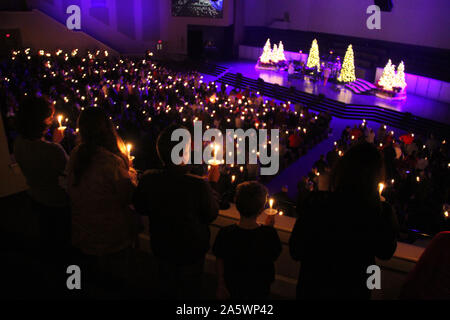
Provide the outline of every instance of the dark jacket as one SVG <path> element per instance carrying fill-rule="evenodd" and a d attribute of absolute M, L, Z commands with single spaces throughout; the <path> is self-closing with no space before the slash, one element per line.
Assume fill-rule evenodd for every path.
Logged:
<path fill-rule="evenodd" d="M 210 246 L 210 235 L 209 224 L 216 219 L 218 212 L 218 203 L 209 182 L 197 176 L 164 170 L 149 170 L 142 177 L 135 193 L 133 202 L 137 212 L 149 216 L 149 228 L 152 250 L 156 257 L 181 265 L 191 264 L 203 258 Z"/>
<path fill-rule="evenodd" d="M 372 274 L 367 274 L 367 266 L 375 264 L 375 257 L 386 260 L 392 257 L 396 249 L 396 241 L 398 228 L 396 217 L 388 204 L 376 201 L 372 204 L 366 204 L 356 197 L 348 196 L 342 194 L 326 192 L 314 192 L 306 202 L 302 213 L 295 225 L 289 243 L 292 258 L 301 262 L 297 290 L 297 298 L 314 299 L 370 299 L 370 292 L 366 284 L 368 277 Z"/>

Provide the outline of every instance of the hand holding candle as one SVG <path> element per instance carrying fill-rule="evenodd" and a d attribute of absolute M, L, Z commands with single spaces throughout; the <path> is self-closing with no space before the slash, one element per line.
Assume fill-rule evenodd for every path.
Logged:
<path fill-rule="evenodd" d="M 128 143 L 126 144 L 127 154 L 127 155 L 130 161 L 133 161 L 134 160 L 134 156 L 131 156 L 131 151 L 133 147 L 132 144 Z"/>
<path fill-rule="evenodd" d="M 215 142 L 212 146 L 213 152 L 213 159 L 209 160 L 208 163 L 209 164 L 214 166 L 218 166 L 220 164 L 224 162 L 222 160 L 222 162 L 217 160 L 217 154 L 220 148 L 221 147 L 217 144 Z"/>
<path fill-rule="evenodd" d="M 382 193 L 384 189 L 385 186 L 384 183 L 380 183 L 378 184 L 378 188 L 380 199 L 381 201 L 385 201 L 385 199 L 382 195 Z"/>
<path fill-rule="evenodd" d="M 275 199 L 271 198 L 269 200 L 269 208 L 265 210 L 265 213 L 268 215 L 273 215 L 277 214 L 277 210 L 275 209 L 273 209 L 274 200 Z"/>
<path fill-rule="evenodd" d="M 59 125 L 58 129 L 62 131 L 63 131 L 67 128 L 66 127 L 62 125 L 63 114 L 62 116 L 61 114 L 57 116 L 57 118 Z"/>

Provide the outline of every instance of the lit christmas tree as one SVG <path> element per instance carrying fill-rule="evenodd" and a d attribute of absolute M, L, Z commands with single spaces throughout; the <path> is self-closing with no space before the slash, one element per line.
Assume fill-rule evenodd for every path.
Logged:
<path fill-rule="evenodd" d="M 384 69 L 381 77 L 378 82 L 378 85 L 382 86 L 385 90 L 392 91 L 393 87 L 395 86 L 396 74 L 395 69 L 395 65 L 393 65 L 390 59 L 389 59 L 387 64 Z"/>
<path fill-rule="evenodd" d="M 403 61 L 402 60 L 397 69 L 397 72 L 395 78 L 395 82 L 393 86 L 394 87 L 398 87 L 402 89 L 403 90 L 406 86 L 405 73 L 404 71 L 405 69 Z"/>
<path fill-rule="evenodd" d="M 278 57 L 278 48 L 276 44 L 274 44 L 271 56 L 271 61 L 276 64 L 277 63 L 279 62 Z"/>
<path fill-rule="evenodd" d="M 284 54 L 284 47 L 282 42 L 280 41 L 277 52 L 274 52 L 273 55 L 276 55 L 278 61 L 286 61 L 286 58 Z"/>
<path fill-rule="evenodd" d="M 307 67 L 310 68 L 317 67 L 317 71 L 320 71 L 320 61 L 318 44 L 316 39 L 314 39 L 309 53 L 307 63 Z"/>
<path fill-rule="evenodd" d="M 270 39 L 267 39 L 266 43 L 263 49 L 263 52 L 259 59 L 261 63 L 266 64 L 270 63 L 270 62 L 272 59 L 272 51 L 270 41 Z"/>
<path fill-rule="evenodd" d="M 338 77 L 338 81 L 343 82 L 352 82 L 356 80 L 355 72 L 354 59 L 354 53 L 352 47 L 352 45 L 349 45 L 346 52 L 342 66 L 340 76 Z"/>

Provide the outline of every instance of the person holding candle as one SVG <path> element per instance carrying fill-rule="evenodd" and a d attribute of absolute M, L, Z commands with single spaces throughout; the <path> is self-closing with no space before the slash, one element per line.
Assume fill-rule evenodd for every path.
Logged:
<path fill-rule="evenodd" d="M 56 129 L 52 132 L 53 141 L 47 141 L 44 137 L 54 121 L 54 112 L 53 105 L 43 97 L 30 96 L 21 102 L 17 118 L 19 135 L 14 142 L 14 156 L 22 171 L 29 187 L 27 191 L 31 200 L 32 210 L 38 220 L 40 243 L 41 257 L 45 263 L 54 267 L 58 277 L 65 277 L 66 268 L 65 263 L 70 243 L 70 215 L 69 200 L 64 185 L 65 169 L 68 157 L 60 143 L 65 134 Z M 63 283 L 61 278 L 56 278 L 56 281 Z"/>
<path fill-rule="evenodd" d="M 158 268 L 159 290 L 158 295 L 163 298 L 173 298 L 196 299 L 201 298 L 202 292 L 202 279 L 205 257 L 210 245 L 210 235 L 209 224 L 215 220 L 218 214 L 219 202 L 215 191 L 220 177 L 219 165 L 211 165 L 207 180 L 201 177 L 190 173 L 190 166 L 186 162 L 176 165 L 172 162 L 171 154 L 173 149 L 179 142 L 171 140 L 172 133 L 181 126 L 173 125 L 163 130 L 159 136 L 156 143 L 158 155 L 163 169 L 146 171 L 140 180 L 133 201 L 135 207 L 138 212 L 149 217 L 149 229 L 152 251 L 157 258 Z"/>
<path fill-rule="evenodd" d="M 331 192 L 313 192 L 303 206 L 301 214 L 294 227 L 289 241 L 290 253 L 293 259 L 301 262 L 297 291 L 297 299 L 369 299 L 371 294 L 366 284 L 368 276 L 366 272 L 368 266 L 375 265 L 375 257 L 384 260 L 390 259 L 396 250 L 398 227 L 396 216 L 388 202 L 381 201 L 379 183 L 384 180 L 384 169 L 382 156 L 374 144 L 362 143 L 351 147 L 339 160 L 332 174 Z"/>
<path fill-rule="evenodd" d="M 217 299 L 265 299 L 269 297 L 271 284 L 274 280 L 275 272 L 274 263 L 281 253 L 281 242 L 277 232 L 273 227 L 274 223 L 274 215 L 266 215 L 265 225 L 259 225 L 256 221 L 259 215 L 263 212 L 267 199 L 267 189 L 257 181 L 248 181 L 241 184 L 237 187 L 235 203 L 240 215 L 240 223 L 221 228 L 214 242 L 213 251 L 216 257 L 216 267 L 218 276 Z"/>
<path fill-rule="evenodd" d="M 81 113 L 78 122 L 80 141 L 71 153 L 68 166 L 68 187 L 72 209 L 72 244 L 78 251 L 78 257 L 82 264 L 86 264 L 88 269 L 88 276 L 101 275 L 107 276 L 103 280 L 108 281 L 108 277 L 114 276 L 121 280 L 126 281 L 130 276 L 129 265 L 138 228 L 138 221 L 137 217 L 130 208 L 133 192 L 137 183 L 136 172 L 132 167 L 124 143 L 117 134 L 111 121 L 103 110 L 99 108 L 88 108 Z M 111 274 L 112 265 L 119 266 L 120 270 L 119 274 Z"/>
<path fill-rule="evenodd" d="M 64 172 L 68 157 L 64 149 L 59 144 L 64 137 L 64 133 L 56 129 L 53 131 L 52 142 L 46 141 L 45 136 L 53 121 L 54 108 L 52 104 L 43 97 L 30 97 L 23 100 L 20 106 L 18 116 L 18 122 L 19 136 L 14 143 L 14 155 L 30 187 L 28 191 L 33 201 L 33 206 L 39 217 L 42 236 L 46 238 L 42 242 L 47 246 L 54 246 L 68 241 L 69 235 L 67 228 L 68 210 L 68 198 L 60 179 L 65 176 Z M 62 225 L 65 225 L 65 234 L 56 234 L 62 232 Z"/>

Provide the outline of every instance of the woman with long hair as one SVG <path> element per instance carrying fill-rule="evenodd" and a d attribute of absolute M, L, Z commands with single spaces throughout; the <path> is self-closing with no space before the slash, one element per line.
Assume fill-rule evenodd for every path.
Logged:
<path fill-rule="evenodd" d="M 69 160 L 68 171 L 68 189 L 71 200 L 72 214 L 72 244 L 84 255 L 92 258 L 105 257 L 120 253 L 129 249 L 132 245 L 136 235 L 136 219 L 130 207 L 132 196 L 136 183 L 136 172 L 132 167 L 123 142 L 117 134 L 112 122 L 103 110 L 91 107 L 83 111 L 78 119 L 79 133 L 79 142 L 72 152 Z"/>
<path fill-rule="evenodd" d="M 64 136 L 63 131 L 57 128 L 53 131 L 53 141 L 46 141 L 45 136 L 54 121 L 54 109 L 52 103 L 43 97 L 30 96 L 21 101 L 17 117 L 19 135 L 14 142 L 14 156 L 22 171 L 29 187 L 28 192 L 31 199 L 33 211 L 38 218 L 41 247 L 46 261 L 55 261 L 60 257 L 70 244 L 70 224 L 69 203 L 67 195 L 61 183 L 68 157 L 60 143 Z"/>
<path fill-rule="evenodd" d="M 313 192 L 305 204 L 301 215 L 296 222 L 289 242 L 291 256 L 301 264 L 297 288 L 297 299 L 370 299 L 370 292 L 367 283 L 369 276 L 368 267 L 375 264 L 375 258 L 390 259 L 396 250 L 397 226 L 396 218 L 390 206 L 379 193 L 378 185 L 384 180 L 383 157 L 373 144 L 362 143 L 352 147 L 340 158 L 332 172 L 331 192 Z"/>

